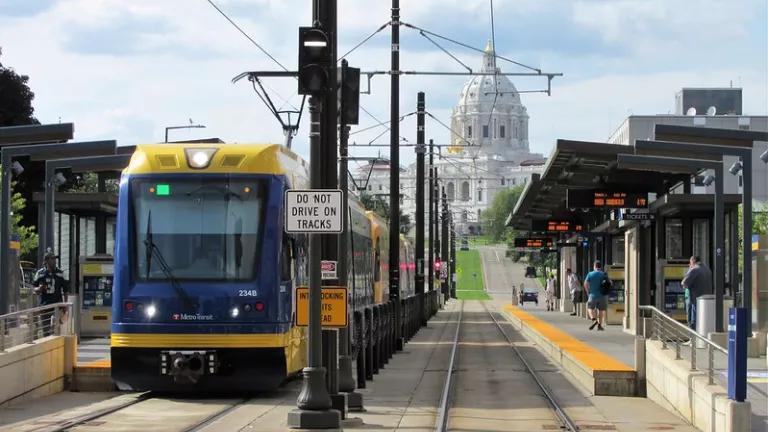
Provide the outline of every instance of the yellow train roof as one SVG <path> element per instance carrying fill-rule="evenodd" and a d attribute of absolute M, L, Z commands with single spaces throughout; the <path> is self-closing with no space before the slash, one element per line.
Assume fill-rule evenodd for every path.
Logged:
<path fill-rule="evenodd" d="M 129 164 L 123 173 L 130 174 L 169 173 L 231 173 L 292 174 L 291 177 L 300 176 L 303 180 L 308 177 L 308 164 L 298 155 L 282 145 L 276 144 L 219 144 L 197 143 L 166 143 L 164 144 L 142 144 L 137 146 Z M 214 151 L 207 168 L 191 168 L 187 158 L 188 153 L 202 149 L 208 149 Z"/>

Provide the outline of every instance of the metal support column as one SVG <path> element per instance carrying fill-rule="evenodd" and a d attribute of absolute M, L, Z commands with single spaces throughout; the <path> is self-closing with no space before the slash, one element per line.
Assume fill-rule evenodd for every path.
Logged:
<path fill-rule="evenodd" d="M 416 154 L 417 158 L 416 163 L 416 207 L 415 222 L 416 234 L 415 245 L 416 267 L 415 281 L 416 309 L 419 316 L 419 321 L 422 326 L 426 325 L 427 317 L 424 311 L 424 281 L 425 271 L 424 266 L 425 262 L 424 257 L 424 225 L 425 221 L 424 212 L 424 181 L 425 179 L 424 160 L 426 150 L 425 145 L 425 96 L 424 92 L 419 92 L 417 96 L 417 141 Z"/>
<path fill-rule="evenodd" d="M 322 240 L 320 235 L 315 234 L 309 236 L 309 278 L 310 286 L 309 293 L 308 366 L 303 369 L 303 379 L 302 388 L 297 400 L 298 410 L 291 411 L 288 415 L 288 425 L 293 428 L 309 429 L 340 428 L 341 417 L 339 412 L 331 409 L 331 399 L 326 386 L 325 380 L 326 370 L 322 365 L 323 361 L 322 354 L 321 297 L 322 290 L 321 285 L 321 246 Z M 312 95 L 309 99 L 310 127 L 310 161 L 320 161 L 325 150 L 321 141 L 321 108 L 318 103 L 318 98 Z M 310 167 L 310 179 L 312 188 L 319 189 L 323 187 L 322 166 L 318 163 L 312 163 Z"/>
<path fill-rule="evenodd" d="M 339 154 L 340 158 L 339 175 L 339 187 L 343 193 L 342 204 L 342 219 L 345 225 L 338 243 L 338 255 L 339 259 L 337 267 L 339 282 L 340 286 L 347 287 L 349 283 L 348 272 L 348 257 L 349 244 L 352 240 L 352 233 L 349 215 L 348 194 L 348 150 L 349 126 L 342 122 L 339 126 Z M 350 345 L 351 339 L 350 335 L 354 335 L 349 328 L 340 328 L 339 333 L 339 375 L 338 379 L 339 391 L 347 394 L 347 405 L 350 410 L 363 411 L 363 403 L 361 394 L 355 392 L 355 381 L 352 368 L 353 359 L 350 353 Z M 346 67 L 346 60 L 342 60 L 342 68 Z M 358 350 L 362 349 L 362 345 L 358 345 Z M 364 340 L 360 337 L 360 341 Z"/>
<path fill-rule="evenodd" d="M 442 233 L 441 244 L 442 248 L 441 255 L 441 274 L 443 273 L 443 269 L 445 266 L 446 274 L 449 270 L 450 261 L 449 242 L 449 213 L 447 201 L 447 197 L 444 185 L 442 188 L 442 201 L 443 205 L 442 210 Z M 448 278 L 451 276 L 449 275 L 441 282 L 441 291 L 445 302 L 449 299 Z"/>
<path fill-rule="evenodd" d="M 436 238 L 436 231 L 434 228 L 434 219 L 436 216 L 433 202 L 435 198 L 435 172 L 433 155 L 434 157 L 434 147 L 433 140 L 430 138 L 429 147 L 429 178 L 428 201 L 429 206 L 428 213 L 428 221 L 429 225 L 428 229 L 429 243 L 429 254 L 428 263 L 429 267 L 428 272 L 428 291 L 434 291 L 434 265 Z"/>
<path fill-rule="evenodd" d="M 390 213 L 389 260 L 389 298 L 393 305 L 394 334 L 395 350 L 403 350 L 403 344 L 401 332 L 399 254 L 400 213 L 399 150 L 399 45 L 399 0 L 392 0 L 391 7 L 391 79 L 390 124 Z"/>

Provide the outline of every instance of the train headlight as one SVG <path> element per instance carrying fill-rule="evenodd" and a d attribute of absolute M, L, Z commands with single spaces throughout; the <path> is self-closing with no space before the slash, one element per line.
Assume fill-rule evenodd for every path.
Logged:
<path fill-rule="evenodd" d="M 238 307 L 234 307 L 231 311 L 231 316 L 232 318 L 236 318 L 238 317 L 240 312 Z"/>
<path fill-rule="evenodd" d="M 156 312 L 156 308 L 154 305 L 150 305 L 145 308 L 145 314 L 148 318 L 152 318 L 155 316 Z"/>
<path fill-rule="evenodd" d="M 185 151 L 187 162 L 190 168 L 197 169 L 203 169 L 208 167 L 217 149 L 213 148 L 186 148 Z"/>

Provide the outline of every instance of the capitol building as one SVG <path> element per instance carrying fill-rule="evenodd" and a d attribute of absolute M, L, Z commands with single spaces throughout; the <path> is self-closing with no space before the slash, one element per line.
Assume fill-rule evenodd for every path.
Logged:
<path fill-rule="evenodd" d="M 451 146 L 441 147 L 439 156 L 436 147 L 434 160 L 441 186 L 445 190 L 458 234 L 480 234 L 482 213 L 490 207 L 496 194 L 501 190 L 526 183 L 533 173 L 540 173 L 545 161 L 542 155 L 530 153 L 528 131 L 529 117 L 515 86 L 505 75 L 473 75 L 460 91 L 457 105 L 453 108 L 451 116 Z M 380 161 L 360 169 L 354 176 L 366 178 L 370 170 L 370 177 L 366 188 L 368 194 L 389 196 L 389 161 Z M 401 171 L 401 211 L 415 220 L 416 163 Z M 481 73 L 498 73 L 502 71 L 496 65 L 493 48 L 490 41 L 485 48 Z M 428 185 L 425 189 L 425 199 L 428 199 Z M 428 155 L 424 161 L 428 166 Z"/>

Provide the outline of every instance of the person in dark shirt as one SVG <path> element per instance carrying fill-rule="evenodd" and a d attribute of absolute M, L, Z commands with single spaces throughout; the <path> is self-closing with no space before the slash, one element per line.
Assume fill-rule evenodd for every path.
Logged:
<path fill-rule="evenodd" d="M 689 325 L 691 329 L 696 330 L 696 316 L 697 312 L 696 308 L 697 298 L 702 295 L 707 294 L 712 294 L 713 290 L 712 272 L 701 260 L 699 256 L 691 256 L 689 263 L 689 269 L 684 277 L 682 281 L 682 285 L 685 289 L 685 296 L 687 319 Z"/>
<path fill-rule="evenodd" d="M 69 282 L 63 276 L 63 271 L 56 266 L 56 259 L 58 258 L 49 247 L 44 257 L 44 266 L 37 271 L 32 284 L 36 292 L 40 297 L 40 305 L 49 305 L 66 301 L 69 290 Z"/>
<path fill-rule="evenodd" d="M 37 271 L 32 284 L 34 288 L 35 293 L 40 296 L 40 305 L 42 306 L 66 302 L 69 291 L 69 281 L 63 277 L 63 271 L 56 266 L 56 261 L 57 257 L 49 247 L 44 257 L 44 266 Z M 54 311 L 52 310 L 41 313 L 40 320 L 40 326 L 44 337 L 53 334 L 53 330 L 55 325 L 53 321 Z M 64 319 L 65 309 L 59 319 Z"/>

